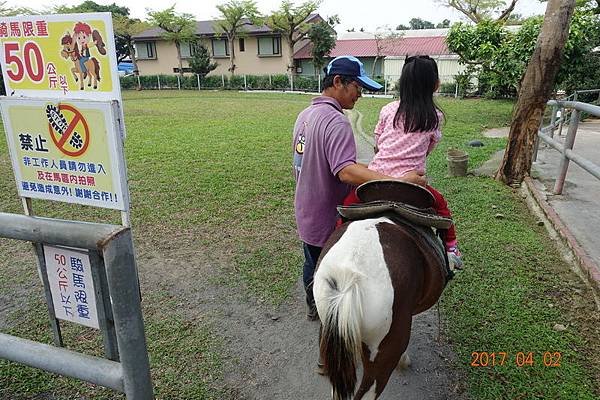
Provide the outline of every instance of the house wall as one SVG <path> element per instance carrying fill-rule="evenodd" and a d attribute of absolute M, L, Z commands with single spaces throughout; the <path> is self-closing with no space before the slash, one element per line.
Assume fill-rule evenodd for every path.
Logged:
<path fill-rule="evenodd" d="M 460 65 L 458 56 L 452 55 L 446 55 L 442 56 L 430 56 L 437 61 L 438 71 L 441 83 L 445 83 L 454 82 L 454 77 L 459 73 L 463 72 L 467 67 L 463 65 Z M 402 69 L 404 65 L 404 57 L 386 57 L 384 64 L 385 74 L 388 78 L 388 81 L 393 82 L 397 81 L 400 77 Z"/>
<path fill-rule="evenodd" d="M 284 38 L 281 38 L 280 55 L 268 56 L 258 56 L 258 39 L 254 36 L 244 38 L 245 46 L 245 51 L 241 52 L 239 46 L 239 38 L 236 38 L 234 45 L 235 55 L 236 75 L 244 75 L 285 74 L 289 51 L 288 46 Z M 138 67 L 141 75 L 174 74 L 173 68 L 178 68 L 177 54 L 175 45 L 171 42 L 160 40 L 156 40 L 156 59 L 148 60 L 138 60 Z M 228 56 L 224 57 L 217 57 L 212 60 L 218 64 L 216 69 L 209 74 L 212 75 L 229 74 L 230 61 Z M 200 42 L 212 53 L 212 47 L 211 40 L 203 38 Z M 183 66 L 184 68 L 189 66 L 187 59 L 183 59 Z"/>

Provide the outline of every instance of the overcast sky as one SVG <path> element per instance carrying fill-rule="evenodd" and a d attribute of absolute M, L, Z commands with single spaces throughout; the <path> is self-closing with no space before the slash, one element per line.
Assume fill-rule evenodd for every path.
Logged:
<path fill-rule="evenodd" d="M 456 21 L 461 20 L 461 14 L 448 8 L 442 6 L 435 0 L 324 0 L 318 12 L 324 17 L 336 14 L 340 17 L 341 23 L 337 28 L 338 32 L 342 32 L 353 27 L 358 31 L 361 27 L 368 31 L 372 31 L 381 26 L 387 26 L 394 28 L 401 23 L 407 25 L 409 20 L 416 17 L 437 23 L 445 19 Z M 226 2 L 222 0 L 94 0 L 100 4 L 109 4 L 114 3 L 128 7 L 132 16 L 142 19 L 146 19 L 146 9 L 161 10 L 175 3 L 177 11 L 190 13 L 195 16 L 197 20 L 208 20 L 217 18 L 219 14 L 215 6 Z M 50 5 L 64 4 L 71 5 L 80 3 L 84 0 L 31 0 L 23 1 L 7 0 L 8 5 L 24 5 L 41 10 Z M 545 10 L 545 3 L 541 3 L 537 0 L 520 0 L 517 7 L 516 11 L 526 16 L 539 14 L 543 14 Z M 282 0 L 256 0 L 259 10 L 265 14 L 277 9 Z M 296 4 L 304 2 L 300 0 Z"/>

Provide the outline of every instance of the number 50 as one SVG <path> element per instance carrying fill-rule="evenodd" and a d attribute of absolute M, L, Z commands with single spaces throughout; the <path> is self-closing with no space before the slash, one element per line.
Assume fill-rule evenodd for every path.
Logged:
<path fill-rule="evenodd" d="M 7 74 L 10 79 L 17 82 L 21 81 L 26 73 L 29 79 L 35 82 L 39 82 L 43 79 L 44 73 L 43 60 L 40 48 L 35 42 L 26 42 L 23 47 L 23 57 L 20 56 L 20 43 L 5 43 L 4 48 L 4 56 L 7 67 Z M 32 64 L 32 55 L 35 60 L 35 64 Z"/>

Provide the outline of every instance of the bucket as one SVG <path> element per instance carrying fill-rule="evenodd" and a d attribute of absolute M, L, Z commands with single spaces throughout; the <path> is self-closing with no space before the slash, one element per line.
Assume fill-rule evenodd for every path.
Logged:
<path fill-rule="evenodd" d="M 461 150 L 455 149 L 449 149 L 447 153 L 448 168 L 448 172 L 449 176 L 455 177 L 462 176 L 466 176 L 467 172 L 468 163 L 469 155 L 465 152 Z"/>

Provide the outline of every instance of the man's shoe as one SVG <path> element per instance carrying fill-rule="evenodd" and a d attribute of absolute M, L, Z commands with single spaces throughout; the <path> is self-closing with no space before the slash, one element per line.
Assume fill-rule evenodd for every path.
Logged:
<path fill-rule="evenodd" d="M 315 304 L 311 304 L 313 305 L 309 306 L 309 309 L 307 313 L 307 319 L 310 321 L 315 321 L 319 320 L 319 317 L 317 309 Z"/>

